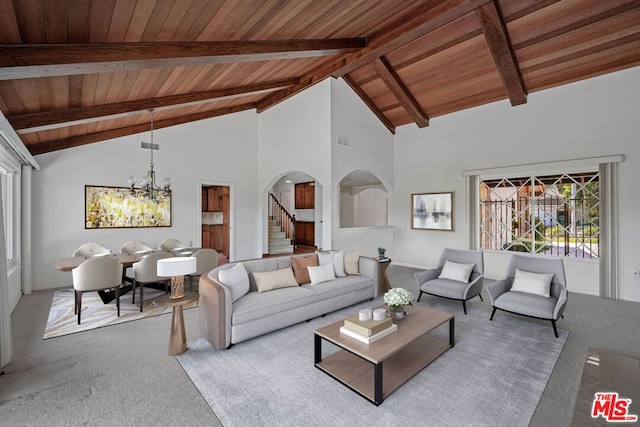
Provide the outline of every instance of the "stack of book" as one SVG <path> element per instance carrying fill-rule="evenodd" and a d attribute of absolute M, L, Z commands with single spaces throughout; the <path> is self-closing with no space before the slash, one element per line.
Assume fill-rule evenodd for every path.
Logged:
<path fill-rule="evenodd" d="M 396 331 L 397 329 L 397 325 L 393 324 L 392 319 L 386 316 L 383 320 L 376 320 L 372 319 L 364 321 L 359 319 L 359 315 L 356 314 L 344 320 L 344 325 L 340 328 L 340 332 L 343 334 L 356 339 L 367 344 L 372 343 L 387 335 Z"/>

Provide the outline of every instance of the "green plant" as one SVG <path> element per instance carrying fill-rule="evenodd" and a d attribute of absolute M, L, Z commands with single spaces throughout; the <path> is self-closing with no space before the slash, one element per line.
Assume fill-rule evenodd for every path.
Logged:
<path fill-rule="evenodd" d="M 387 250 L 383 247 L 378 247 L 377 249 L 379 254 L 384 254 L 386 251 Z"/>

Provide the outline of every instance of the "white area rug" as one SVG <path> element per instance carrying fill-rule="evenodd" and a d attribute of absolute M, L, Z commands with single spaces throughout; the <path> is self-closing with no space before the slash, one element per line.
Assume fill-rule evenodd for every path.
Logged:
<path fill-rule="evenodd" d="M 82 298 L 82 305 L 81 324 L 77 325 L 77 316 L 74 312 L 74 289 L 55 290 L 43 340 L 56 337 L 136 320 L 173 312 L 171 307 L 158 307 L 153 304 L 153 299 L 165 294 L 163 291 L 159 291 L 152 288 L 145 288 L 143 312 L 139 310 L 139 291 L 136 292 L 136 305 L 130 303 L 132 297 L 130 292 L 120 297 L 120 317 L 117 316 L 117 309 L 115 301 L 104 305 L 97 292 L 86 292 Z M 197 306 L 197 302 L 183 306 L 187 308 Z"/>
<path fill-rule="evenodd" d="M 569 333 L 560 330 L 560 338 L 556 339 L 550 325 L 498 313 L 491 322 L 487 310 L 472 310 L 465 316 L 459 303 L 431 298 L 418 304 L 454 313 L 456 317 L 455 347 L 450 349 L 394 392 L 378 408 L 374 405 L 316 368 L 313 361 L 313 330 L 358 312 L 359 308 L 379 306 L 379 300 L 361 304 L 235 345 L 230 350 L 215 350 L 203 337 L 189 343 L 189 351 L 177 357 L 184 369 L 224 426 L 528 426 Z M 323 354 L 334 352 L 336 348 L 323 340 Z M 436 334 L 448 337 L 448 325 L 444 324 Z"/>

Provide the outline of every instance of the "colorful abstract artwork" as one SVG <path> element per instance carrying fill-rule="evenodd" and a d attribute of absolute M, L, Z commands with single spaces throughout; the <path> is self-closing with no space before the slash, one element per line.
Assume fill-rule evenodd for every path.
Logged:
<path fill-rule="evenodd" d="M 85 185 L 85 229 L 122 228 L 165 227 L 171 227 L 171 195 L 165 195 L 159 192 L 155 199 L 139 194 L 131 194 L 129 188 L 123 187 L 89 186 Z"/>

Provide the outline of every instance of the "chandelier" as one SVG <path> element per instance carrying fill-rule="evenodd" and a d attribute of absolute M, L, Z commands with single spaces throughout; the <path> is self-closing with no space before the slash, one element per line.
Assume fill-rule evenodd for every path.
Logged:
<path fill-rule="evenodd" d="M 150 109 L 151 116 L 150 145 L 150 168 L 146 175 L 141 178 L 139 183 L 141 187 L 135 187 L 137 179 L 131 175 L 128 180 L 131 195 L 146 197 L 154 201 L 158 201 L 158 195 L 168 196 L 171 192 L 171 180 L 168 178 L 163 179 L 158 186 L 156 183 L 156 179 L 155 175 L 153 157 L 154 147 L 154 140 L 153 136 L 154 126 L 153 114 L 154 110 Z"/>

